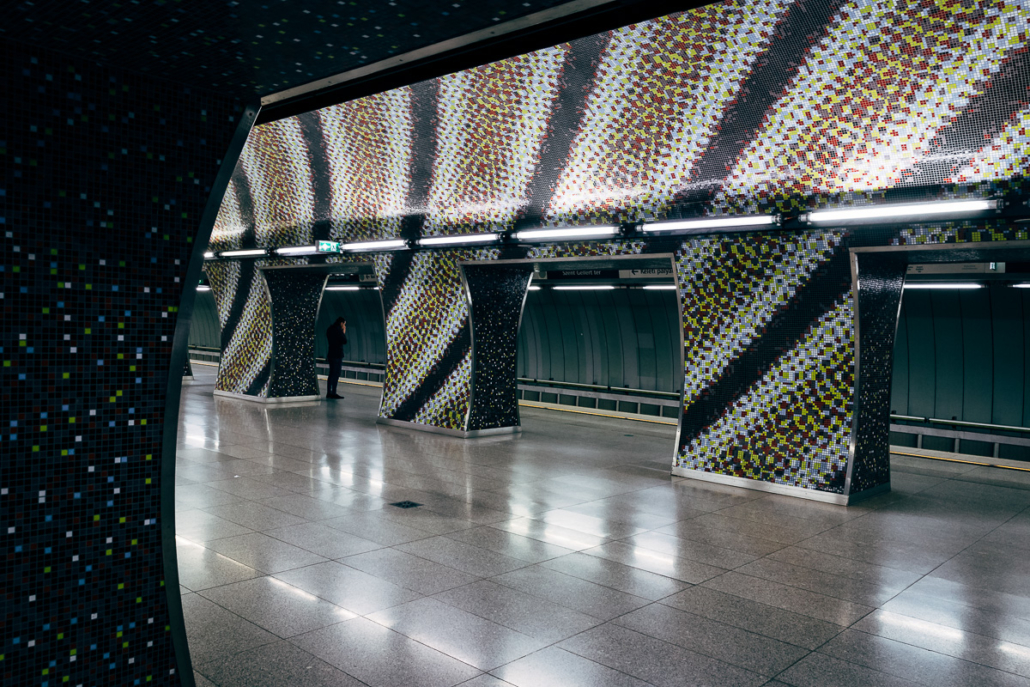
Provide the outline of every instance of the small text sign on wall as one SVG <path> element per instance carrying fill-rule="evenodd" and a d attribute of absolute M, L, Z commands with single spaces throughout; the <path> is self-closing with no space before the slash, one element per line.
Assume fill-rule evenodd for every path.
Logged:
<path fill-rule="evenodd" d="M 619 278 L 626 279 L 667 279 L 674 276 L 673 268 L 655 268 L 637 269 L 619 270 Z"/>

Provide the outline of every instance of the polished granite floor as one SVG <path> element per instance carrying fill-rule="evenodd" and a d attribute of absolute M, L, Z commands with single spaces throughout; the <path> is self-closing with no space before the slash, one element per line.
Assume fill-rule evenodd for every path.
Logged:
<path fill-rule="evenodd" d="M 562 687 L 617 685 L 1030 685 L 1030 474 L 906 458 L 893 461 L 893 493 L 849 509 L 675 478 L 667 475 L 675 428 L 538 410 L 524 410 L 521 438 L 464 440 L 375 425 L 378 388 L 342 385 L 347 400 L 306 407 L 274 408 L 212 397 L 213 369 L 196 365 L 197 383 L 185 388 L 179 439 L 176 497 L 179 569 L 190 647 L 199 685 L 436 685 Z M 407 510 L 388 505 L 401 500 L 423 504 Z"/>

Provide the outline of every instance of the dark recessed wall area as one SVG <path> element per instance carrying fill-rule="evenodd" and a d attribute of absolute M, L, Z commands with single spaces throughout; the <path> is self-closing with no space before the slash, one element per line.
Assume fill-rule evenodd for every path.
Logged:
<path fill-rule="evenodd" d="M 1026 353 L 1030 340 L 1030 290 L 1011 288 L 1007 282 L 993 281 L 986 288 L 968 291 L 948 290 L 906 290 L 903 297 L 895 348 L 891 409 L 897 414 L 1013 426 L 1030 427 L 1030 362 Z M 963 453 L 990 456 L 994 447 L 989 443 L 963 440 L 960 447 Z M 949 438 L 923 437 L 922 448 L 953 451 L 954 441 Z M 1030 450 L 1022 447 L 1001 445 L 1000 458 L 1030 459 Z M 915 436 L 894 433 L 892 443 L 915 446 Z"/>

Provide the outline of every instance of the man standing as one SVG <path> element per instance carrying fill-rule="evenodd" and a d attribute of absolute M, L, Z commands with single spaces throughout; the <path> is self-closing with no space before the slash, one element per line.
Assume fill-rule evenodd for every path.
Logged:
<path fill-rule="evenodd" d="M 343 399 L 344 397 L 337 394 L 337 386 L 340 375 L 343 357 L 343 346 L 347 343 L 346 328 L 346 319 L 339 316 L 334 323 L 328 328 L 326 334 L 328 341 L 327 359 L 329 367 L 326 399 Z"/>

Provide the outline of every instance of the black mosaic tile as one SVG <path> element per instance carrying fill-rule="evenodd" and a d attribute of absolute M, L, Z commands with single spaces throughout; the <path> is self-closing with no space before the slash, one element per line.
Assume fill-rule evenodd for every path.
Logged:
<path fill-rule="evenodd" d="M 315 330 L 315 324 L 326 278 L 325 274 L 306 273 L 298 270 L 280 269 L 269 269 L 263 271 L 271 301 L 273 350 L 271 374 L 268 397 L 320 396 L 315 364 L 315 337 L 324 334 Z"/>
<path fill-rule="evenodd" d="M 163 445 L 167 404 L 177 408 L 178 399 L 165 398 L 169 380 L 172 345 L 188 263 L 211 188 L 241 118 L 241 104 L 232 98 L 99 67 L 91 60 L 1 42 L 4 92 L 0 128 L 0 304 L 4 325 L 0 330 L 0 456 L 0 514 L 4 611 L 0 631 L 0 674 L 5 685 L 179 685 L 172 643 L 169 603 L 164 570 L 161 500 L 172 498 L 172 485 L 162 480 Z"/>
<path fill-rule="evenodd" d="M 468 265 L 463 268 L 471 302 L 472 342 L 473 365 L 472 370 L 470 412 L 467 431 L 519 426 L 517 362 L 516 346 L 520 322 L 528 286 L 532 275 L 532 264 L 493 266 Z"/>
<path fill-rule="evenodd" d="M 244 96 L 280 91 L 485 28 L 563 3 L 557 0 L 537 0 L 515 3 L 493 0 L 474 2 L 427 3 L 407 0 L 384 2 L 325 0 L 301 3 L 284 0 L 219 0 L 199 4 L 157 0 L 122 2 L 115 0 L 44 0 L 18 2 L 8 9 L 0 29 L 0 36 L 68 52 L 81 59 L 131 65 L 141 73 L 218 89 Z"/>

